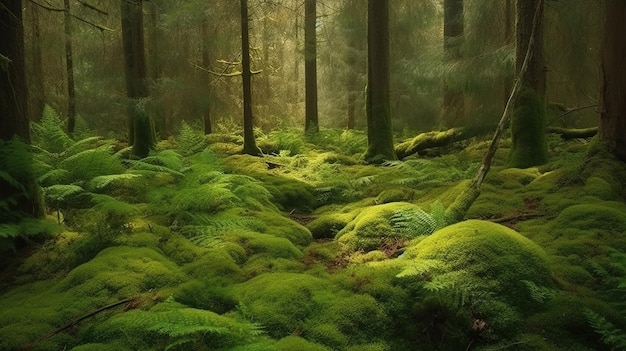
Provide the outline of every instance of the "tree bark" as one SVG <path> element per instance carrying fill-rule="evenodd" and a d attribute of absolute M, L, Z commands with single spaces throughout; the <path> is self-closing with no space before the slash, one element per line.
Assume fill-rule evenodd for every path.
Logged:
<path fill-rule="evenodd" d="M 203 116 L 204 134 L 207 135 L 212 133 L 211 112 L 211 95 L 210 76 L 207 72 L 205 81 L 206 87 L 206 95 L 203 100 L 202 104 L 203 110 Z M 202 64 L 204 68 L 209 69 L 210 67 L 209 42 L 208 41 L 209 34 L 208 31 L 208 21 L 204 19 L 201 26 L 202 30 Z"/>
<path fill-rule="evenodd" d="M 0 142 L 9 142 L 16 138 L 25 143 L 30 143 L 30 135 L 28 119 L 26 79 L 24 57 L 24 36 L 22 18 L 22 1 L 2 1 L 0 8 L 0 52 L 6 59 L 0 57 Z M 6 170 L 21 186 L 17 186 L 0 177 L 0 199 L 13 199 L 15 204 L 13 210 L 37 217 L 43 215 L 43 209 L 30 159 L 16 160 L 22 164 L 8 165 Z"/>
<path fill-rule="evenodd" d="M 76 120 L 75 84 L 74 79 L 73 57 L 72 36 L 72 28 L 70 8 L 70 4 L 69 0 L 64 0 L 64 24 L 65 40 L 66 62 L 67 83 L 68 99 L 68 111 L 67 132 L 71 135 L 74 131 Z"/>
<path fill-rule="evenodd" d="M 626 29 L 626 2 L 622 0 L 606 0 L 606 18 L 602 43 L 602 58 L 601 73 L 602 84 L 600 96 L 600 108 L 599 139 L 607 143 L 610 152 L 626 163 L 626 70 L 624 70 L 624 62 L 626 62 L 626 42 L 623 37 Z"/>
<path fill-rule="evenodd" d="M 543 0 L 517 0 L 516 47 L 516 71 L 520 72 L 530 41 L 534 41 L 534 47 L 529 57 L 527 70 L 520 77 L 520 91 L 513 102 L 511 121 L 512 147 L 508 157 L 508 165 L 512 167 L 525 168 L 547 163 L 547 144 L 545 134 L 545 106 L 546 72 L 543 57 L 543 32 L 542 28 L 543 6 Z"/>
<path fill-rule="evenodd" d="M 243 153 L 256 156 L 260 154 L 260 152 L 256 144 L 253 127 L 252 94 L 251 83 L 251 78 L 252 76 L 250 64 L 249 39 L 249 25 L 247 0 L 241 0 L 240 2 L 241 10 L 241 26 L 242 48 L 242 76 L 243 98 L 243 116 L 244 142 Z"/>
<path fill-rule="evenodd" d="M 367 125 L 368 147 L 363 158 L 369 163 L 379 163 L 385 160 L 396 160 L 396 155 L 394 150 L 390 106 L 389 82 L 390 78 L 389 67 L 389 30 L 388 26 L 389 8 L 389 0 L 368 0 L 368 76 L 367 99 Z"/>
<path fill-rule="evenodd" d="M 159 84 L 163 74 L 162 60 L 160 43 L 163 37 L 158 25 L 159 21 L 159 8 L 155 1 L 151 1 L 148 8 L 149 14 L 148 29 L 149 37 L 147 54 L 150 82 L 153 87 Z M 172 135 L 171 122 L 166 110 L 164 100 L 164 95 L 162 91 L 156 90 L 160 92 L 156 95 L 152 91 L 152 96 L 155 128 L 159 133 L 162 138 L 166 138 Z"/>
<path fill-rule="evenodd" d="M 452 64 L 459 61 L 462 57 L 460 48 L 464 29 L 463 0 L 444 0 L 444 60 L 446 64 Z M 444 80 L 443 93 L 443 120 L 445 125 L 450 128 L 461 126 L 464 119 L 464 95 L 462 89 L 457 86 L 452 86 Z"/>
<path fill-rule="evenodd" d="M 149 95 L 146 74 L 146 64 L 144 48 L 142 0 L 121 0 L 122 35 L 125 64 L 125 72 L 127 95 L 129 99 L 129 141 L 133 146 L 133 154 L 137 157 L 142 158 L 147 156 L 155 141 L 154 125 L 144 106 L 144 101 Z"/>
<path fill-rule="evenodd" d="M 44 75 L 42 54 L 41 37 L 40 7 L 30 2 L 28 8 L 32 15 L 30 22 L 31 26 L 31 33 L 32 37 L 30 41 L 31 49 L 30 71 L 32 74 L 26 76 L 30 83 L 29 96 L 29 119 L 32 121 L 40 121 L 42 117 L 45 104 L 45 96 Z"/>
<path fill-rule="evenodd" d="M 305 60 L 305 132 L 314 133 L 319 131 L 318 113 L 317 88 L 317 73 L 316 60 L 317 56 L 316 49 L 316 22 L 317 18 L 316 5 L 316 0 L 305 0 L 305 50 L 304 54 Z"/>

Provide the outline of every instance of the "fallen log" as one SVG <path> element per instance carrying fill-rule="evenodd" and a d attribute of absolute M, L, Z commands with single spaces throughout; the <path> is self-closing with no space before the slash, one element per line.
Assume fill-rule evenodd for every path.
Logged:
<path fill-rule="evenodd" d="M 452 143 L 468 139 L 488 133 L 492 130 L 492 126 L 482 126 L 478 127 L 464 127 L 454 128 L 442 131 L 436 131 L 421 133 L 409 140 L 398 144 L 394 147 L 396 155 L 400 160 L 406 157 L 430 148 L 440 147 L 448 145 Z"/>
<path fill-rule="evenodd" d="M 560 134 L 561 138 L 567 140 L 579 138 L 590 138 L 596 135 L 598 131 L 597 127 L 586 128 L 580 129 L 571 129 L 556 127 L 547 127 L 547 132 L 549 133 Z"/>

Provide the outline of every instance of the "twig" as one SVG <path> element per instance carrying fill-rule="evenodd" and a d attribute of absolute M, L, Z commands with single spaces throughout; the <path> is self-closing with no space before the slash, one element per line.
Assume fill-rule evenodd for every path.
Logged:
<path fill-rule="evenodd" d="M 108 310 L 123 304 L 131 302 L 135 300 L 135 298 L 128 298 L 108 305 L 100 308 L 85 315 L 73 320 L 70 322 L 58 328 L 46 335 L 38 339 L 37 341 L 46 340 L 75 325 L 84 320 L 104 311 Z"/>
<path fill-rule="evenodd" d="M 32 3 L 40 7 L 50 11 L 59 12 L 66 12 L 67 10 L 63 8 L 57 8 L 49 6 L 43 5 L 33 0 L 28 0 Z"/>
<path fill-rule="evenodd" d="M 81 0 L 77 0 L 78 2 L 84 6 L 97 12 L 103 15 L 108 15 L 108 12 L 104 11 L 105 10 L 100 9 L 95 6 L 85 2 L 86 1 Z"/>
<path fill-rule="evenodd" d="M 102 31 L 109 31 L 113 32 L 114 30 L 110 28 L 100 25 L 96 24 L 84 19 L 72 14 L 71 16 L 76 19 L 92 26 Z"/>

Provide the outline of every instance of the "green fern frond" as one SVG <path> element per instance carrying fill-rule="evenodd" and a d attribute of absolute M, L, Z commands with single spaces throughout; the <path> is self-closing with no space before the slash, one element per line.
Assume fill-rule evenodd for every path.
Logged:
<path fill-rule="evenodd" d="M 617 350 L 622 351 L 626 350 L 626 332 L 620 329 L 600 315 L 590 310 L 586 310 L 585 315 L 589 324 L 595 332 L 601 336 L 601 341 L 607 346 L 611 347 L 611 350 Z"/>
<path fill-rule="evenodd" d="M 399 210 L 394 212 L 390 219 L 390 223 L 396 232 L 398 236 L 412 238 L 422 235 L 428 235 L 437 230 L 439 224 L 431 215 L 420 209 L 421 210 Z"/>
<path fill-rule="evenodd" d="M 87 188 L 91 191 L 98 191 L 103 189 L 107 187 L 110 183 L 136 178 L 141 176 L 137 174 L 133 174 L 127 173 L 125 174 L 119 174 L 98 176 L 91 179 L 88 183 Z"/>
<path fill-rule="evenodd" d="M 207 147 L 207 144 L 202 134 L 193 129 L 190 125 L 183 121 L 182 123 L 180 132 L 176 140 L 177 141 L 179 150 L 185 155 L 191 155 L 199 152 Z"/>
<path fill-rule="evenodd" d="M 43 174 L 37 178 L 37 180 L 40 186 L 45 187 L 50 186 L 56 184 L 67 183 L 70 175 L 70 172 L 64 169 L 50 169 L 49 171 Z"/>
<path fill-rule="evenodd" d="M 178 171 L 180 171 L 183 167 L 183 156 L 180 154 L 172 150 L 164 150 L 155 155 L 144 158 L 141 161 L 148 163 L 165 167 Z"/>
<path fill-rule="evenodd" d="M 20 179 L 25 179 L 32 175 L 33 171 L 32 161 L 33 157 L 30 146 L 17 138 L 14 138 L 10 140 L 0 140 L 0 169 L 4 170 L 11 176 L 4 175 L 7 181 L 19 182 Z"/>
<path fill-rule="evenodd" d="M 20 222 L 11 224 L 0 224 L 0 239 L 11 239 L 19 237 L 30 238 L 42 235 L 49 236 L 58 231 L 60 227 L 48 221 L 30 218 L 23 218 Z"/>
<path fill-rule="evenodd" d="M 0 181 L 2 181 L 6 183 L 12 187 L 21 191 L 25 191 L 25 189 L 23 185 L 18 181 L 10 174 L 6 171 L 0 171 Z"/>
<path fill-rule="evenodd" d="M 65 132 L 62 127 L 64 124 L 59 116 L 50 106 L 46 105 L 44 108 L 41 122 L 32 124 L 33 131 L 32 136 L 32 142 L 41 148 L 53 153 L 61 153 L 68 147 L 73 144 L 72 140 Z"/>
<path fill-rule="evenodd" d="M 124 163 L 129 166 L 129 170 L 138 173 L 142 174 L 149 173 L 147 174 L 154 173 L 163 173 L 170 174 L 174 176 L 182 178 L 185 175 L 181 172 L 164 166 L 148 163 L 141 160 L 124 160 Z"/>
<path fill-rule="evenodd" d="M 531 298 L 535 301 L 539 303 L 543 303 L 548 300 L 552 298 L 556 295 L 556 291 L 545 287 L 536 285 L 537 284 L 533 282 L 528 280 L 522 280 L 521 282 L 528 288 Z"/>
<path fill-rule="evenodd" d="M 112 154 L 112 145 L 106 145 L 93 149 L 84 150 L 65 159 L 59 164 L 60 168 L 67 169 L 70 173 L 70 182 L 74 182 L 81 181 L 86 182 L 97 176 L 124 173 L 124 168 L 121 162 L 117 157 Z"/>
<path fill-rule="evenodd" d="M 429 259 L 430 260 L 421 260 L 417 261 L 413 259 L 407 264 L 405 269 L 400 273 L 395 276 L 399 278 L 415 276 L 420 276 L 426 273 L 437 271 L 441 271 L 444 264 L 442 261 Z"/>
<path fill-rule="evenodd" d="M 75 142 L 60 154 L 65 157 L 70 156 L 83 151 L 97 147 L 97 142 L 101 141 L 103 137 L 96 136 L 92 137 L 88 137 Z"/>
<path fill-rule="evenodd" d="M 44 198 L 46 203 L 56 209 L 61 208 L 76 207 L 84 201 L 88 195 L 83 188 L 77 185 L 66 185 L 58 184 L 43 188 Z"/>
<path fill-rule="evenodd" d="M 209 183 L 196 188 L 183 189 L 175 196 L 172 202 L 179 211 L 203 212 L 214 213 L 235 206 L 240 203 L 240 199 L 231 192 L 227 184 L 215 184 Z"/>

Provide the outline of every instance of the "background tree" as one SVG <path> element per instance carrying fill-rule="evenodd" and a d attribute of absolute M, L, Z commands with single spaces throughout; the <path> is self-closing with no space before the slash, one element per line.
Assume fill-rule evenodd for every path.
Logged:
<path fill-rule="evenodd" d="M 34 176 L 29 151 L 19 153 L 15 150 L 25 150 L 25 148 L 8 148 L 10 142 L 16 143 L 15 139 L 25 143 L 30 143 L 29 123 L 27 116 L 27 98 L 24 56 L 24 39 L 22 17 L 22 1 L 0 1 L 0 142 L 2 142 L 2 151 L 12 153 L 8 155 L 1 155 L 3 160 L 7 163 L 0 171 L 0 199 L 4 200 L 13 199 L 9 203 L 16 207 L 12 209 L 25 214 L 38 217 L 43 214 L 42 206 L 38 193 L 38 188 Z M 0 218 L 4 221 L 7 217 L 3 214 Z M 5 156 L 12 162 L 8 162 Z"/>
<path fill-rule="evenodd" d="M 389 30 L 388 26 L 389 4 L 388 0 L 368 0 L 368 67 L 367 110 L 367 125 L 368 147 L 364 156 L 366 162 L 380 162 L 384 160 L 393 160 L 397 158 L 394 150 L 390 108 L 389 81 Z"/>
<path fill-rule="evenodd" d="M 305 62 L 305 107 L 305 130 L 308 132 L 319 132 L 318 110 L 317 87 L 317 52 L 316 23 L 317 19 L 316 0 L 305 0 L 305 48 L 304 52 Z"/>
<path fill-rule="evenodd" d="M 547 146 L 545 132 L 545 112 L 546 70 L 543 58 L 543 32 L 542 28 L 543 6 L 543 0 L 517 0 L 516 40 L 516 70 L 520 72 L 530 41 L 534 41 L 534 50 L 531 50 L 526 73 L 520 77 L 520 91 L 513 103 L 511 118 L 512 145 L 508 158 L 509 165 L 513 167 L 524 168 L 542 164 L 547 161 Z"/>
<path fill-rule="evenodd" d="M 129 141 L 133 146 L 134 155 L 141 158 L 146 157 L 155 142 L 154 125 L 144 106 L 148 95 L 148 87 L 146 77 L 146 63 L 144 49 L 143 22 L 142 1 L 121 0 L 122 34 L 124 53 L 125 71 L 127 95 L 129 99 L 128 106 L 129 128 Z"/>
<path fill-rule="evenodd" d="M 463 36 L 464 27 L 463 4 L 463 0 L 444 0 L 444 63 L 450 65 L 456 64 L 461 58 L 461 43 Z M 451 85 L 446 81 L 446 77 L 444 77 L 443 94 L 443 108 L 442 117 L 444 125 L 448 127 L 456 127 L 461 125 L 464 117 L 464 96 L 461 88 L 457 86 Z"/>
<path fill-rule="evenodd" d="M 71 135 L 74 131 L 76 120 L 76 104 L 74 76 L 73 54 L 72 35 L 72 18 L 70 4 L 70 0 L 64 0 L 64 27 L 65 35 L 66 65 L 67 81 L 68 103 L 67 132 Z"/>
<path fill-rule="evenodd" d="M 253 126 L 252 97 L 251 79 L 252 77 L 250 62 L 249 29 L 248 7 L 247 0 L 241 0 L 240 4 L 241 8 L 241 17 L 242 69 L 243 105 L 243 117 L 244 141 L 243 152 L 252 155 L 259 155 L 259 150 L 256 143 Z"/>
<path fill-rule="evenodd" d="M 626 2 L 619 0 L 606 0 L 606 19 L 602 44 L 602 55 L 601 74 L 602 84 L 600 98 L 600 115 L 599 138 L 607 143 L 610 151 L 620 159 L 626 162 L 626 71 L 623 66 L 626 58 L 626 42 L 623 37 L 626 30 Z"/>

